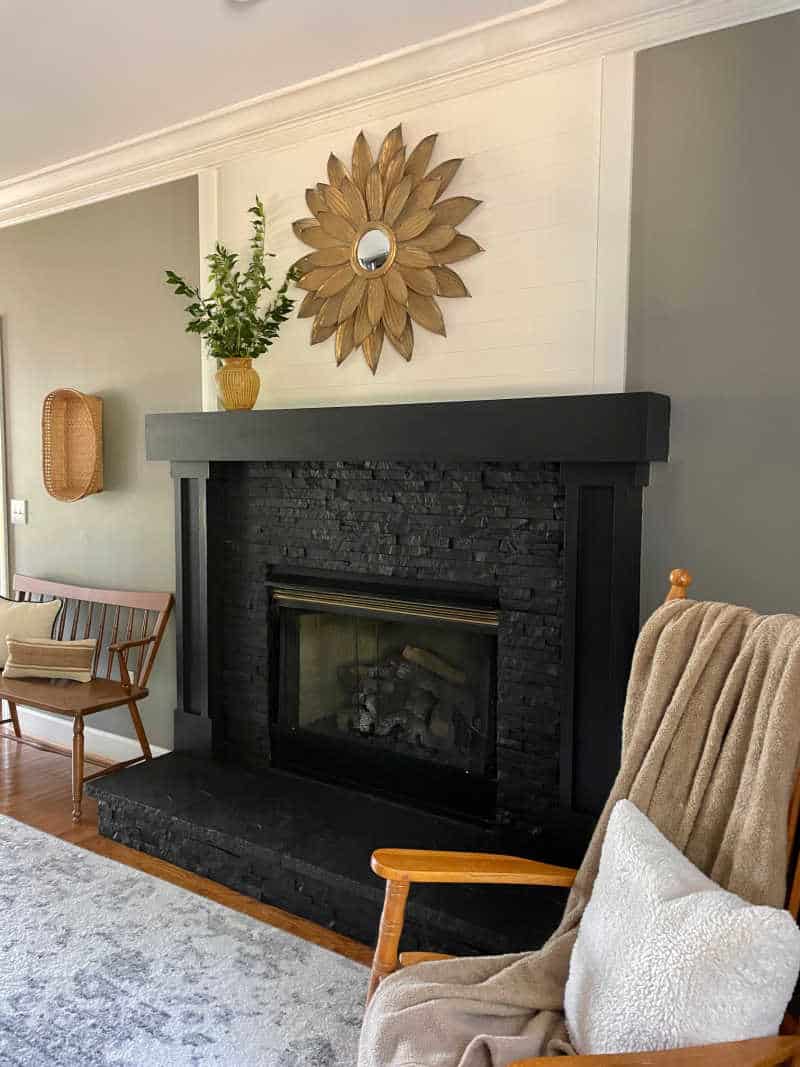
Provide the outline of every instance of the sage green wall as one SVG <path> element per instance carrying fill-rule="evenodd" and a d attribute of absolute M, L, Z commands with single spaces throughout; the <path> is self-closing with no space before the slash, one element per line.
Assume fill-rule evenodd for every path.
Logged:
<path fill-rule="evenodd" d="M 21 572 L 92 585 L 148 590 L 174 589 L 173 501 L 168 465 L 144 460 L 144 422 L 146 412 L 200 409 L 199 341 L 183 332 L 182 305 L 163 284 L 163 269 L 169 266 L 196 279 L 198 270 L 197 183 L 189 179 L 0 231 L 0 314 L 3 320 L 10 494 L 29 499 L 29 525 L 12 529 L 12 568 Z M 44 492 L 41 475 L 40 412 L 47 391 L 63 386 L 101 395 L 104 401 L 105 491 L 75 503 L 58 503 Z M 175 636 L 172 622 L 152 676 L 151 695 L 141 706 L 151 742 L 163 746 L 171 745 L 175 687 Z M 93 717 L 92 726 L 132 736 L 128 714 L 116 711 Z"/>
<path fill-rule="evenodd" d="M 642 610 L 649 613 L 663 597 L 667 571 L 677 563 L 695 571 L 697 597 L 749 603 L 764 611 L 800 611 L 800 249 L 800 14 L 793 13 L 643 52 L 637 58 L 628 387 L 666 392 L 673 401 L 670 463 L 654 466 L 645 506 Z"/>

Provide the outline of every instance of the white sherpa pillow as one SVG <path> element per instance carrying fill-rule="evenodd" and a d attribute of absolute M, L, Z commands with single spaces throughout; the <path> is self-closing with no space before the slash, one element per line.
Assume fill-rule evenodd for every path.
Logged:
<path fill-rule="evenodd" d="M 5 637 L 10 634 L 19 639 L 40 638 L 50 638 L 55 621 L 62 604 L 60 599 L 42 603 L 18 602 L 0 597 L 0 668 L 5 666 L 8 653 Z"/>
<path fill-rule="evenodd" d="M 755 906 L 720 888 L 691 863 L 630 801 L 622 800 L 613 809 L 591 898 L 585 910 L 572 956 L 565 996 L 566 1021 L 573 1044 L 580 1054 L 618 1053 L 661 1050 L 776 1035 L 800 970 L 800 931 L 788 912 L 765 906 Z"/>

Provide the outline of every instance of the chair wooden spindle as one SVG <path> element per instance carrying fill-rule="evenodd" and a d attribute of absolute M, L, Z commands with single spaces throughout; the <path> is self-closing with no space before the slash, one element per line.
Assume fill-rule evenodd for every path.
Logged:
<path fill-rule="evenodd" d="M 57 639 L 62 640 L 64 632 L 65 622 L 69 607 L 70 602 L 69 598 L 63 598 L 62 605 L 59 614 L 58 628 L 57 633 Z"/>
<path fill-rule="evenodd" d="M 75 640 L 77 633 L 81 607 L 83 602 L 79 600 L 75 600 L 74 605 L 74 609 L 73 619 L 70 637 L 70 640 Z"/>
<path fill-rule="evenodd" d="M 88 639 L 91 635 L 91 627 L 95 606 L 93 602 L 90 602 L 83 637 L 84 640 Z"/>
<path fill-rule="evenodd" d="M 99 631 L 97 638 L 97 644 L 93 664 L 93 673 L 96 677 L 99 667 L 100 656 L 102 650 L 107 611 L 107 605 L 103 604 L 100 618 Z"/>
<path fill-rule="evenodd" d="M 135 684 L 140 685 L 141 670 L 146 652 L 146 646 L 140 646 L 137 650 L 135 670 L 132 676 Z M 143 641 L 148 635 L 149 611 L 144 609 L 140 638 Z"/>
<path fill-rule="evenodd" d="M 119 628 L 120 613 L 121 609 L 120 605 L 116 605 L 113 618 L 111 636 L 109 644 L 117 643 Z M 106 678 L 109 679 L 111 678 L 114 656 L 110 649 L 107 654 Z"/>

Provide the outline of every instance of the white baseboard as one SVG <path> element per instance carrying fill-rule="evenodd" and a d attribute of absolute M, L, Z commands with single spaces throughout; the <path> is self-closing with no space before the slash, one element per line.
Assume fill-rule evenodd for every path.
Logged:
<path fill-rule="evenodd" d="M 54 717 L 45 712 L 17 705 L 22 736 L 68 749 L 71 748 L 73 731 L 71 718 Z M 138 742 L 134 739 L 112 733 L 88 725 L 85 730 L 85 749 L 87 758 L 94 755 L 113 762 L 121 762 L 142 755 Z M 169 750 L 159 746 L 151 745 L 153 756 L 165 755 Z"/>

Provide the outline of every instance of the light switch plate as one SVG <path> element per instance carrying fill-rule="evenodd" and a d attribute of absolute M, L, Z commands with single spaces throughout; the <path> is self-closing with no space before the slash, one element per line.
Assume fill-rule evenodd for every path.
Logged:
<path fill-rule="evenodd" d="M 11 499 L 10 504 L 11 521 L 12 525 L 23 525 L 27 524 L 27 508 L 28 502 L 24 499 Z"/>

